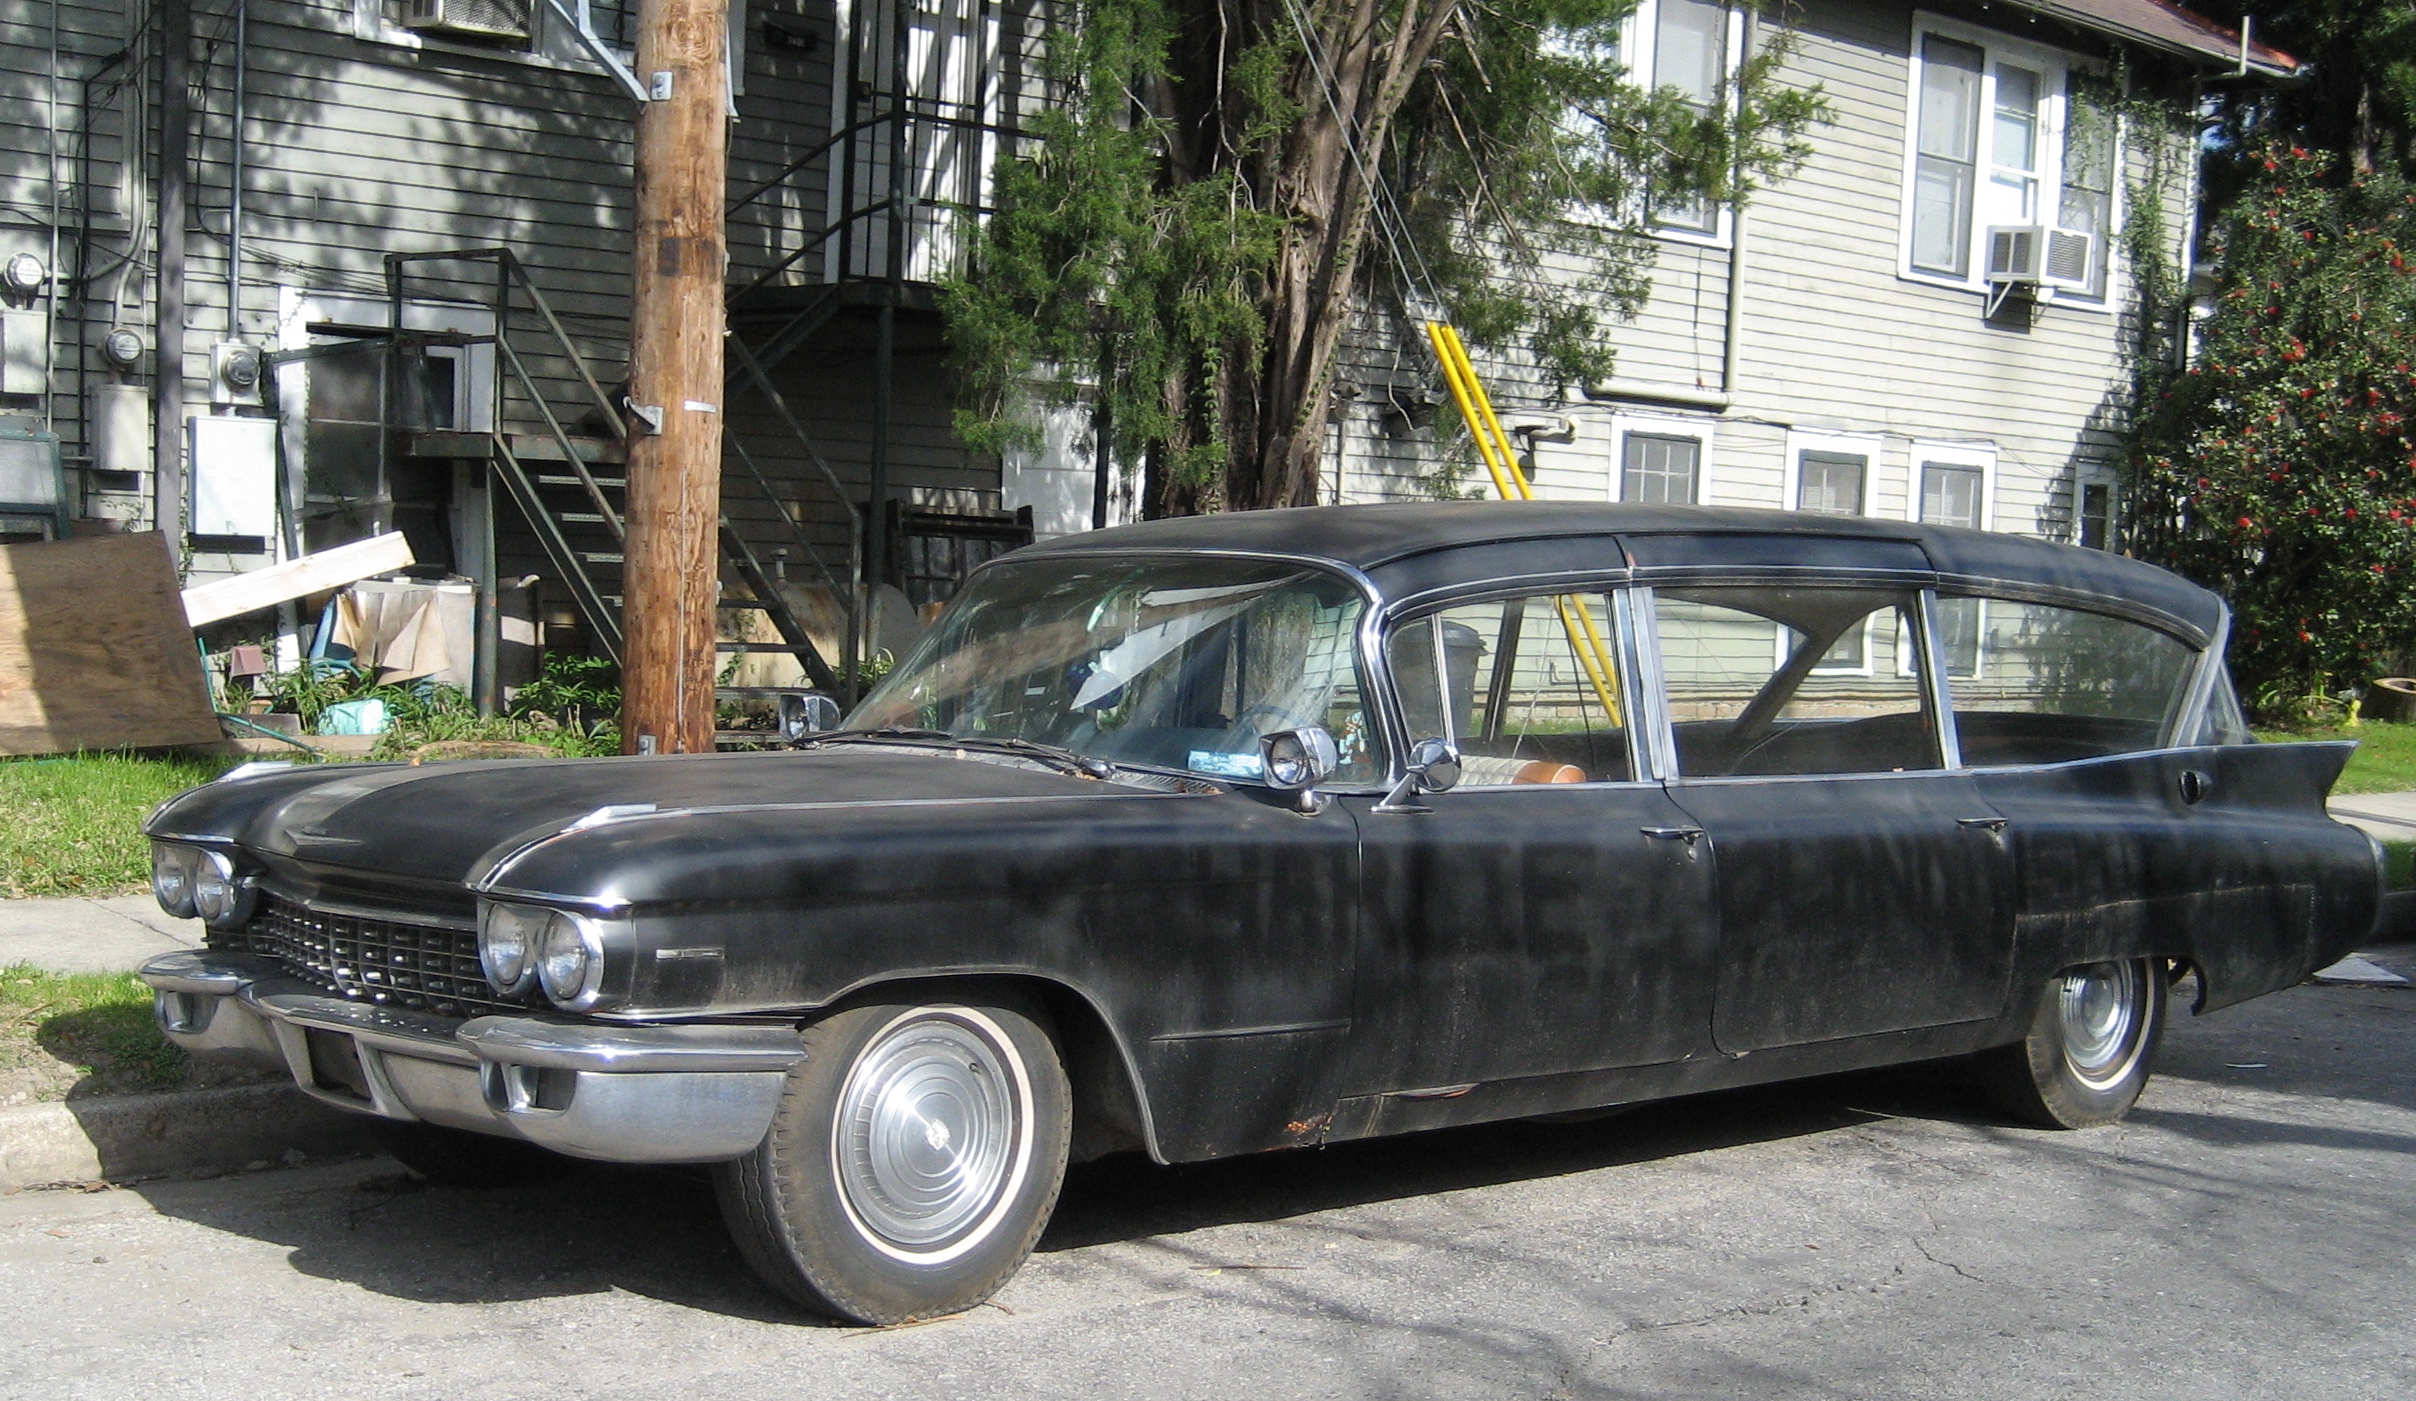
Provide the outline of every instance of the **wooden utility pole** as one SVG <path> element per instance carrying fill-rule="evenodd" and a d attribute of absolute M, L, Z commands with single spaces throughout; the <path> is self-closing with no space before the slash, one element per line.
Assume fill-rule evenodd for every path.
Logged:
<path fill-rule="evenodd" d="M 651 92 L 636 121 L 635 266 L 630 382 L 622 731 L 625 753 L 710 752 L 713 747 L 723 390 L 726 0 L 639 0 L 635 72 Z"/>

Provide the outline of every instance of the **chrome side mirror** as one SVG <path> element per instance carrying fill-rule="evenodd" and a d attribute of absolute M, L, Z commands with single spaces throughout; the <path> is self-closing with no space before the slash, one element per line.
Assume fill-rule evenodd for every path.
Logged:
<path fill-rule="evenodd" d="M 1391 813 L 1423 813 L 1432 810 L 1417 800 L 1421 794 L 1446 792 L 1457 785 L 1461 776 L 1461 756 L 1456 744 L 1441 738 L 1430 738 L 1414 743 L 1404 775 L 1387 796 L 1373 807 L 1372 811 Z"/>
<path fill-rule="evenodd" d="M 830 731 L 839 727 L 842 717 L 840 708 L 835 698 L 821 692 L 807 691 L 783 694 L 778 697 L 778 720 L 779 732 L 784 740 L 794 742 L 812 734 Z"/>
<path fill-rule="evenodd" d="M 1339 768 L 1339 750 L 1336 742 L 1326 729 L 1315 726 L 1266 734 L 1259 739 L 1262 779 L 1267 787 L 1286 792 L 1300 792 L 1311 789 L 1331 777 Z"/>

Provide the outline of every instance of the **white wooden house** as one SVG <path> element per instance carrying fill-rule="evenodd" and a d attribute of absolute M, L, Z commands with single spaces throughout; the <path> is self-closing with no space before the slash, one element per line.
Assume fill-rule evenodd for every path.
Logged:
<path fill-rule="evenodd" d="M 2159 0 L 1807 1 L 1791 11 L 1796 44 L 1783 80 L 1821 87 L 1834 119 L 1811 132 L 1811 159 L 1738 209 L 1694 210 L 1656 225 L 1652 298 L 1637 321 L 1619 328 L 1616 377 L 1594 386 L 1542 386 L 1512 363 L 1487 366 L 1495 396 L 1524 440 L 1538 495 L 1591 500 L 1664 500 L 1851 513 L 1961 524 L 2105 546 L 2118 500 L 2113 458 L 2131 355 L 2163 338 L 2143 337 L 2130 235 L 2139 235 L 2185 278 L 2194 228 L 2196 108 L 2211 83 L 2270 83 L 2292 72 L 2292 60 Z M 1405 420 L 1395 347 L 1380 335 L 1362 339 L 1358 359 L 1371 386 L 1343 417 L 1334 500 L 1396 499 L 1436 489 L 1436 435 Z M 1715 0 L 1642 0 L 1625 47 L 1647 79 L 1710 86 L 1704 74 L 1731 70 L 1754 35 L 1744 14 Z"/>

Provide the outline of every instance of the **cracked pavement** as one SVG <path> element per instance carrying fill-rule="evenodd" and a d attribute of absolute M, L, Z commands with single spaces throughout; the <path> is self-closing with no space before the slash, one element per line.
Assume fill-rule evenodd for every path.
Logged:
<path fill-rule="evenodd" d="M 840 1329 L 802 1321 L 751 1279 L 723 1241 L 708 1188 L 695 1173 L 592 1168 L 549 1186 L 483 1193 L 428 1188 L 379 1159 L 93 1193 L 23 1192 L 0 1205 L 0 1398 L 514 1398 L 1006 1396 L 1150 1397 L 1552 1397 L 2373 1398 L 2416 1393 L 2416 991 L 2305 987 L 2200 1019 L 2177 1016 L 2141 1109 L 2116 1128 L 2068 1135 L 2006 1126 L 1943 1071 L 1913 1068 L 1671 1102 L 1584 1124 L 1513 1124 L 1166 1170 L 1124 1158 L 1078 1168 L 1041 1251 L 991 1307 L 901 1330 Z"/>

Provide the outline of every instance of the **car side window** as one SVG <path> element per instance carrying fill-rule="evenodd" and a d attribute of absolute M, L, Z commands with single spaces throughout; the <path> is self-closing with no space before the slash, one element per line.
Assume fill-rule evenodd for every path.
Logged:
<path fill-rule="evenodd" d="M 1617 616 L 1605 594 L 1540 595 L 1456 606 L 1397 625 L 1388 646 L 1389 661 L 1413 740 L 1441 736 L 1461 747 L 1463 788 L 1526 784 L 1624 781 L 1632 777 L 1619 655 Z"/>
<path fill-rule="evenodd" d="M 1941 767 L 1942 758 L 1924 693 L 1917 594 L 1908 591 L 1838 588 L 1658 589 L 1654 596 L 1659 655 L 1681 777 L 1813 774 L 1926 770 Z"/>
<path fill-rule="evenodd" d="M 2158 748 L 2189 684 L 2198 653 L 2185 642 L 2150 627 L 2106 615 L 2036 603 L 1973 597 L 1941 598 L 1942 634 L 1967 639 L 1965 656 L 1949 658 L 1948 681 L 1964 763 L 1977 766 L 2051 763 Z"/>

